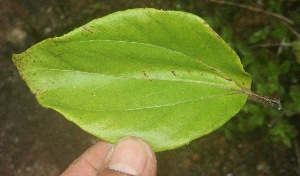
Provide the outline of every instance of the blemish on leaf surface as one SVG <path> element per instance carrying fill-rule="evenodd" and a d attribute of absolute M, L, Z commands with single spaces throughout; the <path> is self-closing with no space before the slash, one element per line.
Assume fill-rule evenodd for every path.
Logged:
<path fill-rule="evenodd" d="M 88 29 L 84 27 L 81 27 L 86 31 L 87 31 L 92 34 L 93 32 Z"/>
<path fill-rule="evenodd" d="M 143 73 L 146 78 L 147 77 L 149 76 L 144 70 Z"/>
<path fill-rule="evenodd" d="M 172 71 L 172 73 L 175 77 L 176 75 L 175 71 Z"/>

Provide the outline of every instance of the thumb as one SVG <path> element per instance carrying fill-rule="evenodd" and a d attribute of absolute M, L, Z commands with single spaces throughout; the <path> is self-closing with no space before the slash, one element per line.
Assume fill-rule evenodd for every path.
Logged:
<path fill-rule="evenodd" d="M 151 148 L 147 143 L 140 139 L 135 137 L 127 137 L 120 140 L 110 151 L 105 158 L 101 168 L 97 176 L 124 176 L 128 175 L 141 176 L 156 176 L 156 160 L 155 155 Z"/>

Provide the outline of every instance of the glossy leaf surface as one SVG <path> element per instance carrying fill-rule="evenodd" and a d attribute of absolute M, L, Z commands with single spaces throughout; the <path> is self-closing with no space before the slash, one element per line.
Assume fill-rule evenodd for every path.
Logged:
<path fill-rule="evenodd" d="M 250 88 L 251 78 L 244 70 L 237 55 L 202 19 L 189 13 L 174 11 L 166 11 L 151 9 L 133 9 L 115 13 L 93 21 L 63 36 L 46 40 L 32 47 L 23 53 L 13 56 L 14 62 L 33 93 L 35 94 L 40 104 L 57 111 L 86 131 L 102 139 L 113 143 L 125 136 L 135 136 L 140 137 L 149 142 L 157 152 L 174 148 L 188 143 L 192 140 L 209 133 L 222 125 L 237 113 L 245 103 L 247 96 L 242 90 Z"/>

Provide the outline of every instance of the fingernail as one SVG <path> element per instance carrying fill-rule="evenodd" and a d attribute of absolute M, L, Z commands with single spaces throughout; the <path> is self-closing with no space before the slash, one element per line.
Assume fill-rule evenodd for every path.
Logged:
<path fill-rule="evenodd" d="M 145 168 L 149 155 L 146 146 L 142 140 L 132 137 L 128 137 L 124 139 L 123 139 L 117 143 L 112 152 L 108 167 L 109 167 L 109 169 L 131 175 L 139 175 L 144 172 L 143 171 Z"/>

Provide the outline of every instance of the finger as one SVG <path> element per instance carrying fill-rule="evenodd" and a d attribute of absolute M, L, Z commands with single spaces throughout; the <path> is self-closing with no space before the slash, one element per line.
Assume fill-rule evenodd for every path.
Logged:
<path fill-rule="evenodd" d="M 102 141 L 97 143 L 90 148 L 77 159 L 63 172 L 61 176 L 88 176 L 94 176 L 98 173 L 102 163 L 104 159 L 107 154 L 111 149 L 113 145 L 109 143 Z"/>
<path fill-rule="evenodd" d="M 119 141 L 111 150 L 105 158 L 102 166 L 101 167 L 100 171 L 97 176 L 109 175 L 110 176 L 132 175 L 147 176 L 156 176 L 156 160 L 155 155 L 151 148 L 147 143 L 140 139 L 135 137 L 128 137 Z"/>

